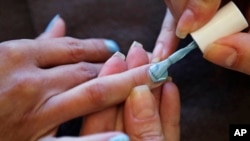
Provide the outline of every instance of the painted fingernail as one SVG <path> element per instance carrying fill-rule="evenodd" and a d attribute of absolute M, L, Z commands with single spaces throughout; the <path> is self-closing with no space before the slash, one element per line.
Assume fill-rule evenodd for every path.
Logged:
<path fill-rule="evenodd" d="M 194 14 L 190 9 L 186 9 L 183 13 L 178 23 L 176 31 L 176 36 L 182 39 L 184 39 L 192 29 L 194 24 L 195 18 L 194 19 Z"/>
<path fill-rule="evenodd" d="M 120 135 L 115 136 L 109 139 L 109 141 L 130 141 L 129 137 L 128 136 L 124 134 L 120 134 Z"/>
<path fill-rule="evenodd" d="M 114 54 L 113 55 L 113 56 L 121 58 L 123 60 L 125 60 L 126 56 L 125 58 L 125 55 L 118 51 Z"/>
<path fill-rule="evenodd" d="M 136 41 L 133 41 L 133 42 L 130 48 L 137 47 L 142 47 L 144 46 L 140 43 Z"/>
<path fill-rule="evenodd" d="M 219 65 L 227 67 L 231 67 L 236 63 L 238 56 L 238 54 L 236 50 L 232 47 L 227 46 L 214 43 L 214 44 L 209 45 L 204 52 L 204 57 L 212 62 L 213 62 Z"/>
<path fill-rule="evenodd" d="M 106 46 L 111 53 L 116 53 L 114 52 L 120 51 L 119 45 L 114 41 L 112 40 L 105 40 L 104 42 Z"/>
<path fill-rule="evenodd" d="M 53 18 L 47 26 L 45 30 L 45 32 L 47 32 L 51 30 L 55 24 L 55 23 L 60 17 L 60 16 L 58 13 L 57 15 L 53 17 Z"/>
<path fill-rule="evenodd" d="M 132 113 L 134 117 L 140 120 L 144 120 L 153 117 L 155 114 L 155 103 L 149 88 L 145 85 L 141 86 L 139 86 L 134 88 L 131 94 L 130 101 L 131 99 L 132 109 Z"/>

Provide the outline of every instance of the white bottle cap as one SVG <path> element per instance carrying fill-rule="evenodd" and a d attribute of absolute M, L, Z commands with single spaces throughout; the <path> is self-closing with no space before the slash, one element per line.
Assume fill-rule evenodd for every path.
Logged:
<path fill-rule="evenodd" d="M 231 1 L 217 12 L 215 16 L 204 26 L 191 34 L 191 35 L 196 42 L 200 48 L 203 53 L 204 51 L 208 45 L 212 43 L 218 39 L 241 31 L 247 27 L 248 27 L 248 24 L 246 20 L 243 15 L 235 4 Z"/>

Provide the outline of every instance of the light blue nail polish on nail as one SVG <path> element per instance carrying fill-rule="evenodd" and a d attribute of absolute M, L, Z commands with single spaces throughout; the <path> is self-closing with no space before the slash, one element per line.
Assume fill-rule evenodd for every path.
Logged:
<path fill-rule="evenodd" d="M 120 49 L 118 45 L 115 41 L 111 40 L 105 40 L 104 42 L 106 46 L 111 53 L 116 53 L 114 52 L 120 51 Z"/>
<path fill-rule="evenodd" d="M 128 136 L 124 134 L 120 134 L 120 135 L 115 136 L 110 139 L 109 141 L 130 141 L 129 137 Z"/>
<path fill-rule="evenodd" d="M 60 16 L 58 13 L 57 15 L 53 17 L 53 18 L 48 25 L 45 30 L 45 32 L 51 31 L 50 30 L 54 25 L 56 21 Z"/>

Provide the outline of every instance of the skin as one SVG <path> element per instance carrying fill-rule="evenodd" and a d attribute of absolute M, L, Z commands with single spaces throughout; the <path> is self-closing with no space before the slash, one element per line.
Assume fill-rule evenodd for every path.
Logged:
<path fill-rule="evenodd" d="M 123 133 L 117 132 L 112 132 L 81 137 L 74 138 L 70 137 L 57 138 L 53 137 L 59 125 L 71 119 L 82 116 L 101 111 L 123 102 L 127 99 L 129 100 L 134 99 L 127 97 L 136 95 L 142 91 L 146 95 L 148 100 L 154 100 L 150 88 L 155 88 L 160 86 L 160 84 L 153 84 L 148 74 L 149 65 L 144 60 L 130 61 L 125 61 L 121 56 L 116 54 L 109 58 L 111 54 L 104 45 L 104 40 L 100 39 L 94 39 L 82 40 L 66 37 L 56 38 L 59 36 L 63 36 L 64 32 L 61 28 L 65 25 L 52 27 L 51 32 L 44 33 L 35 40 L 17 40 L 4 42 L 0 44 L 1 54 L 0 60 L 2 68 L 0 72 L 1 79 L 0 84 L 1 95 L 0 102 L 3 108 L 0 113 L 1 122 L 0 133 L 1 140 L 20 140 L 63 141 L 73 140 L 80 141 L 100 140 L 105 141 Z M 169 82 L 163 85 L 163 100 L 165 100 L 167 105 L 163 105 L 166 115 L 158 108 L 158 104 L 151 107 L 155 109 L 156 117 L 140 125 L 145 125 L 149 124 L 153 127 L 148 128 L 148 132 L 155 130 L 154 126 L 161 126 L 160 116 L 162 120 L 165 126 L 159 129 L 160 135 L 160 139 L 179 136 L 179 99 L 178 90 L 173 83 Z M 136 49 L 131 51 L 127 57 L 130 58 L 141 53 L 143 58 L 147 59 L 147 53 L 141 48 L 138 53 Z M 120 123 L 128 126 L 132 125 L 136 126 L 137 123 L 133 121 L 133 117 L 127 117 L 125 123 Z M 124 111 L 126 115 L 131 113 L 125 109 L 132 109 L 140 106 L 132 105 L 127 103 Z M 132 136 L 139 136 L 130 129 L 125 130 Z M 143 85 L 147 89 L 142 89 L 136 87 Z M 105 64 L 93 63 L 96 62 L 103 62 L 108 59 Z M 172 132 L 177 133 L 172 135 L 168 134 Z M 58 22 L 64 22 L 60 18 Z M 144 135 L 139 133 L 142 139 Z M 137 91 L 132 91 L 135 87 Z M 145 137 L 150 137 L 151 133 Z M 165 86 L 168 90 L 164 90 Z M 174 97 L 174 101 L 170 97 Z M 139 97 L 138 101 L 142 101 Z"/>
<path fill-rule="evenodd" d="M 161 32 L 159 36 L 153 53 L 155 58 L 160 57 L 155 60 L 161 60 L 167 58 L 168 54 L 174 51 L 178 42 L 177 36 L 180 38 L 185 38 L 187 34 L 188 34 L 198 29 L 208 22 L 214 15 L 218 9 L 222 2 L 224 4 L 229 0 L 222 0 L 224 1 L 216 0 L 165 0 L 169 10 L 167 11 L 165 19 L 163 23 Z M 248 29 L 243 32 L 232 35 L 227 36 L 220 39 L 208 46 L 204 53 L 204 58 L 213 63 L 229 69 L 235 70 L 250 75 L 250 65 L 247 60 L 249 60 L 249 56 L 250 48 L 248 47 L 250 35 Z M 245 0 L 238 2 L 237 0 L 237 5 L 245 8 L 242 8 L 242 12 L 245 16 L 248 22 L 250 21 L 250 11 L 249 5 L 247 0 Z M 160 42 L 163 45 L 159 45 Z"/>
<path fill-rule="evenodd" d="M 133 88 L 130 92 L 129 96 L 126 100 L 124 105 L 118 104 L 117 106 L 106 109 L 89 115 L 84 118 L 84 122 L 82 126 L 81 134 L 84 135 L 99 133 L 116 130 L 121 131 L 128 134 L 132 141 L 144 141 L 149 140 L 161 141 L 165 140 L 178 141 L 180 136 L 179 126 L 180 114 L 180 108 L 179 93 L 177 87 L 171 82 L 165 82 L 162 87 L 152 88 L 152 85 L 143 85 Z M 141 44 L 137 43 L 132 45 L 127 56 L 126 61 L 127 66 L 131 71 L 140 66 L 148 63 L 149 61 L 146 51 L 143 49 Z M 148 111 L 146 110 L 151 108 L 154 114 L 152 116 L 148 116 Z M 141 112 L 139 116 L 132 113 L 138 113 L 146 108 L 145 112 Z M 141 59 L 134 59 L 139 58 Z"/>

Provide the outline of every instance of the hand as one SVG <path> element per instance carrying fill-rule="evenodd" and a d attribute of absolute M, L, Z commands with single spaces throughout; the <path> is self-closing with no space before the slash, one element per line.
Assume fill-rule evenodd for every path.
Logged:
<path fill-rule="evenodd" d="M 107 44 L 107 40 L 101 40 L 94 39 L 84 40 L 80 40 L 67 37 L 58 38 L 65 35 L 65 23 L 61 18 L 57 16 L 50 25 L 50 29 L 48 29 L 35 40 L 20 40 L 4 42 L 0 44 L 1 55 L 0 60 L 1 60 L 0 83 L 0 92 L 1 96 L 0 101 L 0 105 L 5 108 L 0 111 L 1 124 L 0 131 L 1 129 L 0 137 L 1 139 L 10 140 L 33 140 L 44 134 L 47 134 L 56 128 L 61 123 L 55 123 L 52 121 L 58 119 L 57 115 L 45 115 L 42 111 L 46 109 L 45 106 L 49 99 L 97 76 L 102 66 L 102 62 L 109 58 L 112 53 L 110 50 L 110 44 Z M 83 61 L 94 62 L 98 63 L 88 63 Z M 56 39 L 47 40 L 50 38 L 56 38 Z M 48 110 L 53 106 L 48 106 Z"/>
<path fill-rule="evenodd" d="M 210 61 L 221 66 L 244 73 L 250 75 L 250 66 L 249 62 L 250 56 L 250 47 L 249 49 L 250 38 L 249 29 L 247 33 L 237 33 L 233 35 L 228 36 L 218 40 L 214 43 L 208 46 L 204 53 L 204 58 L 205 58 Z M 245 16 L 249 24 L 250 20 L 250 10 L 249 1 L 240 1 L 242 2 L 237 4 L 241 5 L 245 5 L 247 7 L 243 8 L 247 11 L 242 11 L 242 12 L 247 14 Z"/>
<path fill-rule="evenodd" d="M 0 94 L 1 92 L 0 104 L 3 108 L 0 113 L 1 123 L 1 129 L 0 138 L 6 140 L 27 140 L 54 129 L 58 124 L 57 120 L 61 122 L 66 119 L 63 116 L 59 117 L 55 114 L 51 116 L 43 112 L 50 109 L 53 104 L 49 100 L 72 88 L 97 76 L 103 64 L 95 63 L 88 63 L 83 61 L 94 62 L 103 62 L 111 55 L 103 40 L 92 39 L 84 40 L 80 40 L 66 37 L 47 40 L 20 40 L 4 42 L 0 44 L 1 55 L 0 58 L 1 62 L 0 81 Z"/>
<path fill-rule="evenodd" d="M 221 0 L 174 0 L 176 1 L 169 0 L 165 0 L 165 1 L 167 5 L 178 22 L 176 30 L 176 35 L 181 38 L 185 38 L 189 32 L 190 33 L 196 30 L 201 27 L 205 24 L 213 17 L 220 5 L 221 1 Z"/>
<path fill-rule="evenodd" d="M 165 0 L 166 3 L 168 8 L 163 22 L 161 31 L 156 42 L 155 48 L 153 52 L 155 60 L 157 61 L 162 60 L 168 57 L 175 50 L 178 43 L 178 39 L 176 36 L 180 38 L 184 38 L 190 33 L 196 30 L 201 27 L 205 24 L 213 17 L 217 10 L 221 2 L 221 0 L 212 0 L 208 1 L 200 0 L 174 0 L 176 1 L 170 0 Z"/>
<path fill-rule="evenodd" d="M 95 113 L 85 117 L 84 120 L 83 126 L 81 131 L 81 135 L 85 135 L 117 130 L 127 133 L 133 141 L 140 140 L 145 140 L 150 139 L 159 141 L 164 139 L 171 140 L 179 140 L 179 127 L 180 105 L 178 91 L 175 85 L 170 82 L 166 82 L 161 90 L 161 87 L 153 89 L 154 97 L 148 86 L 144 85 L 136 87 L 130 92 L 130 96 L 126 100 L 124 108 L 120 104 L 115 107 L 111 107 L 102 111 Z M 132 69 L 144 64 L 147 64 L 149 61 L 147 54 L 143 49 L 141 44 L 134 43 L 131 48 L 126 59 L 126 62 L 128 69 Z M 126 68 L 122 68 L 124 69 L 113 71 L 104 71 L 107 73 L 99 73 L 103 76 L 112 73 L 118 73 Z M 118 64 L 116 63 L 109 67 L 110 68 L 114 68 Z M 123 92 L 121 90 L 115 95 L 119 95 Z M 124 82 L 124 84 L 130 84 L 125 82 Z"/>
<path fill-rule="evenodd" d="M 196 30 L 202 26 L 213 17 L 221 2 L 226 3 L 228 0 L 219 1 L 201 1 L 189 0 L 173 1 L 165 0 L 170 10 L 166 14 L 165 19 L 163 23 L 161 32 L 159 36 L 153 53 L 156 60 L 161 60 L 165 58 L 174 51 L 178 42 L 178 38 L 177 40 L 174 33 L 176 29 L 176 35 L 180 37 L 185 37 L 187 34 Z M 250 57 L 250 51 L 248 47 L 250 37 L 249 33 L 239 33 L 220 39 L 208 47 L 207 48 L 204 53 L 204 58 L 214 63 L 227 68 L 248 74 L 250 74 L 250 69 L 248 61 Z M 245 15 L 246 19 L 250 22 L 250 10 L 249 1 L 246 0 L 235 3 L 240 6 L 242 11 Z M 170 16 L 172 12 L 174 16 Z M 194 17 L 191 16 L 194 15 Z"/>

